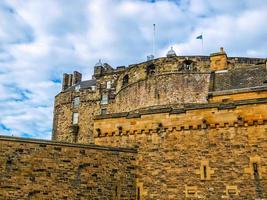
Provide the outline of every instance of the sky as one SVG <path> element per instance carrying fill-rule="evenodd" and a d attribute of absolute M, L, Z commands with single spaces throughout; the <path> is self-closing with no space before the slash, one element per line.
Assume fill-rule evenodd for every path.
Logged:
<path fill-rule="evenodd" d="M 207 0 L 98 0 L 0 0 L 0 135 L 4 135 L 45 139 L 51 139 L 54 96 L 60 92 L 63 73 L 70 73 L 75 70 L 80 71 L 83 75 L 83 80 L 91 79 L 94 65 L 101 59 L 114 67 L 146 61 L 146 56 L 152 54 L 153 48 L 153 24 L 156 24 L 155 39 L 155 57 L 164 57 L 172 45 L 178 55 L 207 55 L 218 51 L 222 45 L 229 56 L 257 57 L 267 58 L 267 0 L 223 0 L 219 1 Z M 200 41 L 195 38 L 203 33 L 203 49 Z"/>

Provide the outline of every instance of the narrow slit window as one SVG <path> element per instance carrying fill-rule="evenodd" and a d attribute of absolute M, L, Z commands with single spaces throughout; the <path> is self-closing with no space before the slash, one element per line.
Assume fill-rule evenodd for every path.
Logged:
<path fill-rule="evenodd" d="M 115 189 L 115 197 L 118 197 L 118 186 L 116 186 Z"/>
<path fill-rule="evenodd" d="M 258 176 L 259 172 L 258 171 L 258 164 L 257 163 L 253 163 L 253 171 L 255 176 Z"/>
<path fill-rule="evenodd" d="M 207 177 L 207 166 L 205 165 L 204 164 L 203 169 L 204 179 L 208 178 Z"/>
<path fill-rule="evenodd" d="M 141 200 L 140 189 L 140 187 L 138 187 L 137 190 L 137 200 Z"/>

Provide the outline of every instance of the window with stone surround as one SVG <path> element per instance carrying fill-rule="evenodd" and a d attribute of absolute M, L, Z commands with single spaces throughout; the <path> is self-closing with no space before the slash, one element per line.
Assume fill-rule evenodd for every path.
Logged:
<path fill-rule="evenodd" d="M 128 85 L 129 81 L 129 75 L 127 74 L 123 77 L 122 86 L 124 86 Z"/>
<path fill-rule="evenodd" d="M 186 59 L 182 64 L 182 68 L 180 69 L 185 70 L 193 70 L 194 68 L 193 64 L 194 64 L 192 60 L 190 60 Z"/>
<path fill-rule="evenodd" d="M 76 112 L 74 112 L 72 116 L 72 123 L 73 125 L 78 124 L 78 118 L 79 114 Z"/>
<path fill-rule="evenodd" d="M 79 92 L 80 88 L 80 84 L 79 84 L 75 86 L 75 92 Z"/>
<path fill-rule="evenodd" d="M 73 102 L 72 101 L 73 108 L 78 108 L 80 103 L 80 97 L 74 97 Z"/>
<path fill-rule="evenodd" d="M 107 114 L 107 109 L 106 108 L 102 108 L 101 111 L 101 115 L 103 115 Z"/>
<path fill-rule="evenodd" d="M 154 64 L 151 64 L 147 66 L 146 71 L 147 75 L 151 75 L 155 74 L 155 71 L 156 69 Z"/>
<path fill-rule="evenodd" d="M 101 98 L 101 104 L 108 104 L 108 95 L 107 94 L 103 94 Z"/>
<path fill-rule="evenodd" d="M 107 81 L 106 84 L 106 88 L 109 89 L 111 88 L 111 81 Z"/>

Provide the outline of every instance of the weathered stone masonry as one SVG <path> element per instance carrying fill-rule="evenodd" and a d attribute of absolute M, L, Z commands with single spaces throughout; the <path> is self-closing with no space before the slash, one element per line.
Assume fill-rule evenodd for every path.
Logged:
<path fill-rule="evenodd" d="M 105 147 L 94 145 L 83 145 L 37 140 L 6 137 L 0 136 L 0 200 L 24 200 L 37 199 L 35 200 L 45 199 L 49 200 L 54 199 L 93 200 L 116 200 L 120 199 L 129 200 L 135 200 L 135 164 L 136 150 L 132 149 Z"/>
<path fill-rule="evenodd" d="M 267 106 L 267 98 L 258 100 L 239 101 L 221 104 L 194 105 L 181 109 L 164 109 L 152 110 L 137 114 L 124 113 L 120 116 L 115 114 L 95 117 L 95 140 L 96 144 L 127 147 L 132 146 L 138 146 L 137 165 L 137 185 L 140 189 L 141 199 L 188 199 L 192 198 L 201 199 L 262 199 L 267 198 Z"/>
<path fill-rule="evenodd" d="M 78 78 L 81 82 L 69 85 L 58 94 L 55 101 L 55 118 L 53 136 L 54 140 L 84 143 L 92 143 L 117 147 L 137 147 L 138 151 L 136 158 L 137 165 L 136 172 L 136 200 L 213 199 L 267 199 L 267 181 L 267 66 L 266 59 L 254 58 L 230 57 L 222 50 L 209 56 L 176 56 L 172 49 L 166 57 L 154 59 L 127 67 L 118 67 L 114 69 L 108 64 L 96 63 L 93 79 L 89 81 L 82 81 Z M 80 97 L 80 105 L 74 109 L 75 100 Z M 75 73 L 64 82 L 68 83 L 78 74 Z"/>
<path fill-rule="evenodd" d="M 6 137 L 0 137 L 0 199 L 75 199 L 114 200 L 127 199 L 143 200 L 236 199 L 244 200 L 259 199 L 267 199 L 267 66 L 266 59 L 256 58 L 228 57 L 222 48 L 220 51 L 209 56 L 177 56 L 173 50 L 169 51 L 166 57 L 154 59 L 127 67 L 121 66 L 113 68 L 106 63 L 97 62 L 92 80 L 82 81 L 82 74 L 76 71 L 72 74 L 64 74 L 63 79 L 62 90 L 55 98 L 53 133 L 53 141 L 45 141 Z"/>

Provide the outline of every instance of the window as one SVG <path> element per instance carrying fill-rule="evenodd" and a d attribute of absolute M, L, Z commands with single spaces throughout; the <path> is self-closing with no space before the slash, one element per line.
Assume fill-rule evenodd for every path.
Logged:
<path fill-rule="evenodd" d="M 73 125 L 78 124 L 78 113 L 74 112 L 76 113 L 73 113 L 72 119 L 72 123 Z"/>
<path fill-rule="evenodd" d="M 101 115 L 103 115 L 107 114 L 107 110 L 108 109 L 104 108 L 102 109 L 101 110 Z"/>
<path fill-rule="evenodd" d="M 96 86 L 91 86 L 92 91 L 95 91 L 96 90 Z"/>
<path fill-rule="evenodd" d="M 80 98 L 78 97 L 74 97 L 73 102 L 73 108 L 78 108 L 80 103 Z"/>
<path fill-rule="evenodd" d="M 80 88 L 80 85 L 76 85 L 75 88 L 75 92 L 79 92 Z"/>
<path fill-rule="evenodd" d="M 147 74 L 147 75 L 151 75 L 155 74 L 155 65 L 153 64 L 149 64 L 151 65 L 148 65 L 146 70 Z"/>
<path fill-rule="evenodd" d="M 129 76 L 126 74 L 123 78 L 122 86 L 126 86 L 129 82 Z"/>
<path fill-rule="evenodd" d="M 137 190 L 137 200 L 141 200 L 140 189 L 140 187 L 138 187 Z"/>
<path fill-rule="evenodd" d="M 185 60 L 183 63 L 183 69 L 186 70 L 193 70 L 193 61 L 189 60 Z"/>
<path fill-rule="evenodd" d="M 204 179 L 208 178 L 207 177 L 207 166 L 205 165 L 204 164 L 203 169 Z"/>
<path fill-rule="evenodd" d="M 109 89 L 111 88 L 111 81 L 107 81 L 106 84 L 106 88 Z"/>
<path fill-rule="evenodd" d="M 101 103 L 102 104 L 108 104 L 108 95 L 104 94 L 103 96 L 102 94 Z"/>
<path fill-rule="evenodd" d="M 254 176 L 258 176 L 259 172 L 258 171 L 258 164 L 257 163 L 253 163 L 253 170 Z"/>

